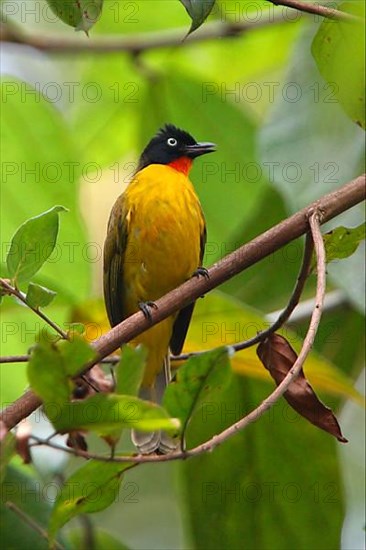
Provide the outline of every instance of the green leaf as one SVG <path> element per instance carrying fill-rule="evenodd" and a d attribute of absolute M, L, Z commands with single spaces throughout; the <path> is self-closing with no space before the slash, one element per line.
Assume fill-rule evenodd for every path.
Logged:
<path fill-rule="evenodd" d="M 52 10 L 62 21 L 71 26 L 77 31 L 83 30 L 86 34 L 97 21 L 101 15 L 103 4 L 103 0 L 46 0 Z"/>
<path fill-rule="evenodd" d="M 52 302 L 55 297 L 57 293 L 45 287 L 39 285 L 35 283 L 29 283 L 26 298 L 27 303 L 32 307 L 36 309 L 40 307 L 44 307 L 48 305 Z"/>
<path fill-rule="evenodd" d="M 65 373 L 69 376 L 74 376 L 80 373 L 81 370 L 84 365 L 96 357 L 96 352 L 81 336 L 74 332 L 71 336 L 71 340 L 63 340 L 58 343 L 58 349 L 62 357 Z"/>
<path fill-rule="evenodd" d="M 50 520 L 49 529 L 49 535 L 52 542 L 58 530 L 66 523 L 76 516 L 82 513 L 91 513 L 103 510 L 113 503 L 117 497 L 122 478 L 123 471 L 133 467 L 133 463 L 125 463 L 103 462 L 90 460 L 74 473 L 70 477 L 65 483 L 55 503 Z"/>
<path fill-rule="evenodd" d="M 47 342 L 42 342 L 34 347 L 32 351 L 27 370 L 29 383 L 33 391 L 43 400 L 47 416 L 53 421 L 58 417 L 62 405 L 69 400 L 71 387 L 69 380 L 65 371 L 63 359 L 59 351 L 54 344 Z"/>
<path fill-rule="evenodd" d="M 7 432 L 4 436 L 2 433 L 2 437 L 0 447 L 0 483 L 2 484 L 5 478 L 8 464 L 16 452 L 16 438 L 12 432 Z"/>
<path fill-rule="evenodd" d="M 13 236 L 7 258 L 7 264 L 10 277 L 15 279 L 17 283 L 28 281 L 41 267 L 53 252 L 56 243 L 59 227 L 59 212 L 68 210 L 62 206 L 54 206 L 53 208 L 35 217 L 31 218 L 22 224 Z"/>
<path fill-rule="evenodd" d="M 343 489 L 338 464 L 337 442 L 330 436 L 318 430 L 291 410 L 288 404 L 281 400 L 265 415 L 208 454 L 202 455 L 181 464 L 182 495 L 184 503 L 183 513 L 187 520 L 192 547 L 213 550 L 220 548 L 253 550 L 258 549 L 283 550 L 316 548 L 322 550 L 338 547 L 344 518 Z M 252 379 L 234 376 L 232 382 L 215 405 L 208 404 L 199 415 L 195 415 L 189 430 L 189 447 L 214 436 L 250 411 L 270 393 L 268 385 Z M 302 520 L 294 526 L 294 509 Z"/>
<path fill-rule="evenodd" d="M 357 249 L 361 241 L 365 239 L 365 230 L 366 224 L 364 223 L 356 227 L 351 228 L 340 226 L 331 231 L 330 231 L 323 235 L 324 244 L 325 244 L 327 263 L 338 259 L 343 259 L 352 255 Z"/>
<path fill-rule="evenodd" d="M 230 364 L 228 358 L 228 349 L 222 347 L 214 350 L 202 355 L 190 358 L 178 371 L 175 381 L 169 384 L 164 395 L 163 404 L 171 415 L 180 419 L 184 432 L 189 421 L 195 410 L 199 408 L 204 403 L 215 402 L 220 393 L 228 384 L 231 378 L 231 373 Z"/>
<path fill-rule="evenodd" d="M 216 0 L 180 0 L 182 4 L 183 4 L 192 20 L 192 23 L 188 35 L 201 26 L 210 13 Z"/>
<path fill-rule="evenodd" d="M 365 3 L 357 0 L 356 2 L 345 2 L 338 5 L 339 10 L 360 16 L 360 23 L 353 23 L 337 21 L 325 18 L 316 34 L 312 44 L 312 53 L 321 74 L 331 84 L 336 86 L 335 93 L 347 115 L 361 127 L 365 129 L 365 86 L 364 75 L 365 27 L 364 23 Z"/>
<path fill-rule="evenodd" d="M 74 430 L 91 430 L 104 435 L 110 434 L 115 435 L 116 427 L 125 428 L 134 428 L 143 431 L 165 430 L 174 434 L 178 431 L 180 424 L 176 418 L 170 418 L 165 410 L 154 403 L 141 400 L 132 396 L 100 393 L 82 401 L 69 402 L 64 404 L 54 422 L 56 429 L 62 433 Z"/>
<path fill-rule="evenodd" d="M 116 368 L 117 380 L 116 393 L 120 394 L 137 396 L 139 391 L 143 377 L 146 362 L 147 352 L 145 348 L 141 346 L 134 348 L 128 345 L 123 347 L 120 361 Z"/>

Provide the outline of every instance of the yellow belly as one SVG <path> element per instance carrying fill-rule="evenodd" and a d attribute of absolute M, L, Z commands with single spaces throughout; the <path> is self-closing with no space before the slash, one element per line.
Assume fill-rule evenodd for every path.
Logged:
<path fill-rule="evenodd" d="M 128 231 L 128 239 L 126 248 L 124 268 L 124 285 L 126 314 L 130 315 L 138 310 L 139 302 L 153 301 L 159 298 L 192 276 L 200 261 L 200 239 L 204 226 L 204 221 L 199 201 L 191 183 L 185 175 L 168 166 L 150 165 L 140 172 L 125 191 L 126 198 Z M 156 375 L 162 368 L 164 358 L 167 354 L 175 316 L 172 316 L 134 339 L 134 344 L 143 343 L 148 349 L 148 359 L 144 382 L 145 387 L 153 385 Z"/>

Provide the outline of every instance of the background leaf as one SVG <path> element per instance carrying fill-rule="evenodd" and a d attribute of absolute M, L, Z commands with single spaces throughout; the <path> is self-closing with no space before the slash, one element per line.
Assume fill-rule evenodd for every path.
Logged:
<path fill-rule="evenodd" d="M 337 9 L 359 16 L 359 22 L 335 22 L 329 19 L 324 19 L 312 43 L 312 52 L 319 70 L 322 75 L 331 85 L 335 86 L 335 94 L 346 113 L 352 120 L 365 129 L 365 90 L 364 69 L 365 27 L 364 23 L 365 7 L 363 2 L 355 1 L 349 1 L 338 4 Z"/>

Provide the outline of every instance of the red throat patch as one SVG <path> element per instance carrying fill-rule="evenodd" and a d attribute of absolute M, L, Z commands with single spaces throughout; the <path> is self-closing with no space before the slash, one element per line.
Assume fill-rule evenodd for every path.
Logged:
<path fill-rule="evenodd" d="M 168 164 L 168 165 L 187 176 L 192 166 L 193 160 L 188 157 L 183 156 L 175 160 Z"/>

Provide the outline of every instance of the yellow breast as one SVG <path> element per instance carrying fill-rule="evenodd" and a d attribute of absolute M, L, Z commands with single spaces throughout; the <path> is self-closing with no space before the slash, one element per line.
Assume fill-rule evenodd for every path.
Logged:
<path fill-rule="evenodd" d="M 189 278 L 198 267 L 200 260 L 200 239 L 204 226 L 204 219 L 198 198 L 190 181 L 185 175 L 166 165 L 150 165 L 138 173 L 125 192 L 128 228 L 128 239 L 125 258 L 124 273 L 126 297 L 126 305 L 130 313 L 137 310 L 138 302 L 157 299 Z"/>

